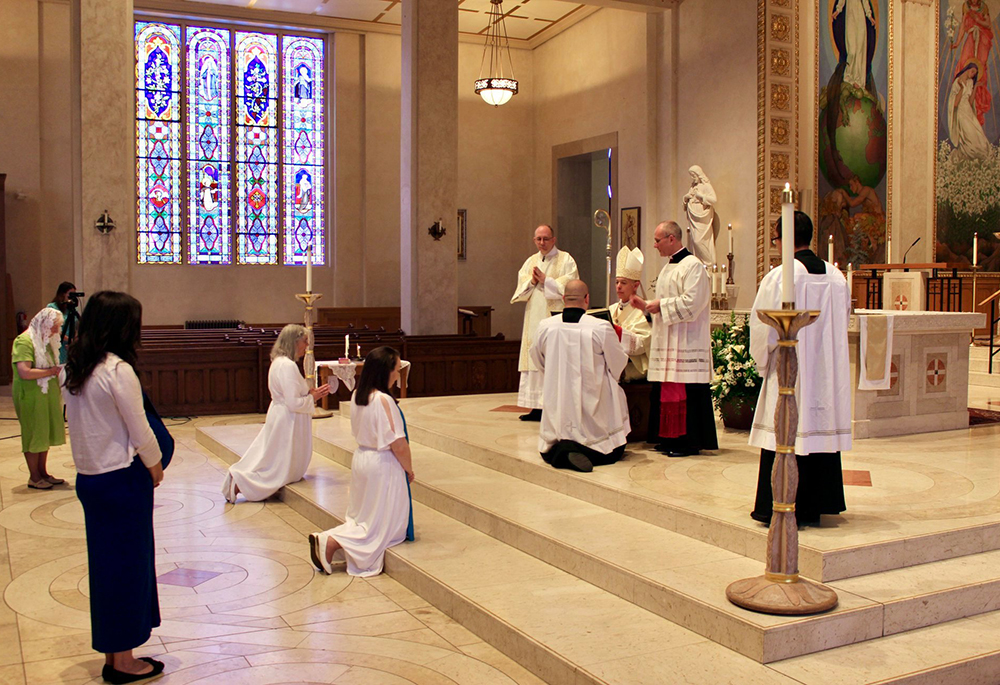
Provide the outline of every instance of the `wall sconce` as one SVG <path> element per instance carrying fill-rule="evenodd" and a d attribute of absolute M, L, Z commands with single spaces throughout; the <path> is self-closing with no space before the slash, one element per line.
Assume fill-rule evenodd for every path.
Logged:
<path fill-rule="evenodd" d="M 432 226 L 428 228 L 428 233 L 433 237 L 435 241 L 439 241 L 446 233 L 446 229 L 442 225 L 440 218 Z"/>
<path fill-rule="evenodd" d="M 107 234 L 114 230 L 116 226 L 115 222 L 111 218 L 108 211 L 104 210 L 103 214 L 98 219 L 95 223 L 95 228 L 103 234 Z"/>

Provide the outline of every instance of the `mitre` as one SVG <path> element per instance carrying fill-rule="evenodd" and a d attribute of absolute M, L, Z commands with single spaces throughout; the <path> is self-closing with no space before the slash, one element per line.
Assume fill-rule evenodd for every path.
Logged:
<path fill-rule="evenodd" d="M 642 252 L 637 248 L 629 249 L 623 246 L 620 250 L 617 256 L 617 262 L 616 277 L 620 277 L 632 280 L 641 281 L 644 258 Z"/>

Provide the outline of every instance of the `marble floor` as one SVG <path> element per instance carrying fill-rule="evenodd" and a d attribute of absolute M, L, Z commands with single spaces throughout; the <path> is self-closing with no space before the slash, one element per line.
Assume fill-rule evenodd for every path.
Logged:
<path fill-rule="evenodd" d="M 366 580 L 316 574 L 311 565 L 305 536 L 315 527 L 281 502 L 226 504 L 219 490 L 225 464 L 195 443 L 197 426 L 261 422 L 258 416 L 168 421 L 177 442 L 177 454 L 156 494 L 155 525 L 162 625 L 138 652 L 164 660 L 167 674 L 156 681 L 165 685 L 188 684 L 336 683 L 346 685 L 383 684 L 535 685 L 542 681 L 386 575 Z M 0 586 L 5 601 L 0 605 L 0 685 L 99 682 L 103 658 L 90 649 L 86 556 L 82 512 L 72 486 L 74 471 L 67 446 L 51 451 L 50 471 L 70 482 L 43 493 L 26 489 L 27 476 L 10 399 L 0 397 Z"/>

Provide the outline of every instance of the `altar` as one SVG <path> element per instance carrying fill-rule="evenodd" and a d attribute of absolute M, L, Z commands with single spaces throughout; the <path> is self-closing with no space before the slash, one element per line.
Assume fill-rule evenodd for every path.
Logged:
<path fill-rule="evenodd" d="M 948 312 L 861 310 L 852 315 L 849 330 L 853 399 L 853 423 L 855 439 L 901 435 L 968 428 L 968 409 L 969 347 L 973 330 L 986 324 L 982 313 Z M 860 340 L 861 318 L 870 315 L 892 317 L 892 339 L 888 375 L 888 389 L 872 390 L 858 390 L 862 352 Z"/>

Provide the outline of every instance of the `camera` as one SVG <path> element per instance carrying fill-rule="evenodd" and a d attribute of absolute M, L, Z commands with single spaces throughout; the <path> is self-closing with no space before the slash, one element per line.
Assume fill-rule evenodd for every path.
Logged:
<path fill-rule="evenodd" d="M 72 291 L 67 294 L 67 305 L 73 308 L 77 307 L 81 298 L 85 297 L 85 293 L 81 291 Z"/>

